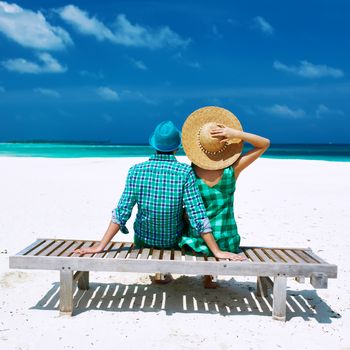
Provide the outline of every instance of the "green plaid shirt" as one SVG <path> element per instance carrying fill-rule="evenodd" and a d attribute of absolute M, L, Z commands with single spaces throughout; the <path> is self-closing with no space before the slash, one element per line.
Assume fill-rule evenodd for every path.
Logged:
<path fill-rule="evenodd" d="M 135 203 L 138 209 L 134 226 L 135 237 L 148 245 L 164 248 L 176 246 L 181 237 L 183 229 L 183 213 L 185 207 L 194 235 L 211 231 L 210 224 L 205 212 L 205 208 L 195 181 L 194 173 L 189 165 L 178 162 L 174 155 L 155 154 L 147 161 L 133 166 L 129 171 L 125 188 L 117 207 L 112 213 L 112 221 L 119 224 L 123 233 L 128 233 L 125 225 L 131 214 Z"/>
<path fill-rule="evenodd" d="M 196 182 L 202 197 L 206 209 L 206 213 L 210 221 L 213 236 L 218 245 L 221 250 L 236 253 L 239 251 L 240 237 L 238 233 L 233 209 L 235 186 L 235 179 L 234 170 L 231 165 L 230 167 L 224 169 L 221 180 L 215 185 L 211 187 L 206 184 L 201 178 L 197 177 Z M 184 234 L 179 245 L 182 247 L 187 245 L 197 252 L 201 252 L 211 256 L 211 253 L 203 239 L 194 233 L 190 227 L 189 232 Z"/>

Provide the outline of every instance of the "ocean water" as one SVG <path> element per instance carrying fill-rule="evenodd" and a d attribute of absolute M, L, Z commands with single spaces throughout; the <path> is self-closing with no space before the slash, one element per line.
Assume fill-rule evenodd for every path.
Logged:
<path fill-rule="evenodd" d="M 71 158 L 96 157 L 147 157 L 155 152 L 150 146 L 144 145 L 117 145 L 95 144 L 80 144 L 58 143 L 0 143 L 0 156 L 23 157 Z M 322 160 L 350 162 L 350 145 L 326 144 L 272 144 L 263 157 L 270 158 L 297 159 Z M 184 155 L 183 149 L 179 149 L 178 155 Z M 244 151 L 251 149 L 247 146 Z"/>

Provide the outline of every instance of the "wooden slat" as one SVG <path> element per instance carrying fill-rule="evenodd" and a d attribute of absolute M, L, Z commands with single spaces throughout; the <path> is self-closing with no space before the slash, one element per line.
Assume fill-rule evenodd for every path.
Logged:
<path fill-rule="evenodd" d="M 72 245 L 67 249 L 59 256 L 64 257 L 68 257 L 72 255 L 73 255 L 73 251 L 76 249 L 80 248 L 84 243 L 84 241 L 75 241 L 73 245 Z"/>
<path fill-rule="evenodd" d="M 265 257 L 266 257 L 265 260 L 270 263 L 272 263 L 276 262 L 276 261 L 272 255 L 268 254 L 266 250 L 262 248 L 259 248 L 262 252 Z"/>
<path fill-rule="evenodd" d="M 120 248 L 120 253 L 115 257 L 118 259 L 125 259 L 128 254 L 131 247 L 132 247 L 132 243 L 125 243 L 121 249 Z"/>
<path fill-rule="evenodd" d="M 243 258 L 247 258 L 243 251 L 238 252 L 237 254 Z M 243 261 L 247 262 L 251 262 L 247 259 Z"/>
<path fill-rule="evenodd" d="M 68 240 L 69 241 L 65 241 L 65 243 L 58 248 L 53 252 L 49 255 L 52 256 L 59 256 L 64 253 L 66 249 L 68 249 L 72 244 L 73 246 L 74 241 Z"/>
<path fill-rule="evenodd" d="M 115 257 L 119 252 L 119 251 L 123 245 L 122 242 L 113 242 L 112 246 L 111 247 L 104 257 L 106 259 L 115 258 Z"/>
<path fill-rule="evenodd" d="M 280 257 L 271 249 L 267 248 L 263 248 L 263 251 L 267 254 L 276 262 L 284 263 L 285 261 Z"/>
<path fill-rule="evenodd" d="M 63 240 L 56 240 L 55 242 L 45 249 L 38 254 L 36 255 L 39 256 L 49 256 L 58 248 L 65 243 L 64 242 Z"/>
<path fill-rule="evenodd" d="M 299 255 L 310 263 L 323 263 L 327 264 L 327 262 L 322 259 L 314 254 L 311 250 L 308 250 L 304 251 L 300 250 L 296 252 Z"/>
<path fill-rule="evenodd" d="M 174 253 L 174 260 L 181 261 L 182 259 L 182 252 L 179 250 L 175 250 Z"/>
<path fill-rule="evenodd" d="M 256 255 L 263 261 L 261 262 L 273 263 L 273 260 L 270 259 L 268 255 L 266 255 L 262 249 L 258 248 L 254 248 L 253 250 Z"/>
<path fill-rule="evenodd" d="M 91 246 L 95 243 L 92 241 L 84 241 L 83 245 L 80 246 L 79 249 L 82 248 L 86 248 Z M 74 253 L 69 256 L 74 257 L 83 257 L 87 255 L 92 255 L 90 254 L 84 254 Z"/>
<path fill-rule="evenodd" d="M 257 248 L 262 249 L 278 249 L 283 250 L 283 249 L 300 250 L 307 250 L 311 248 L 292 247 L 278 247 L 260 246 L 242 246 L 239 248 L 244 249 L 253 249 Z"/>
<path fill-rule="evenodd" d="M 288 263 L 294 263 L 296 262 L 287 255 L 280 249 L 273 249 L 274 252 L 278 255 L 284 260 Z"/>
<path fill-rule="evenodd" d="M 194 256 L 193 255 L 189 255 L 188 253 L 186 254 L 185 255 L 185 261 L 194 261 Z"/>
<path fill-rule="evenodd" d="M 46 240 L 45 242 L 29 252 L 26 256 L 36 256 L 38 255 L 44 250 L 56 241 L 52 240 L 54 239 L 49 239 L 51 240 Z"/>
<path fill-rule="evenodd" d="M 183 249 L 182 250 L 182 254 L 185 258 L 185 261 L 194 261 L 193 255 L 188 252 L 184 252 L 186 251 Z"/>
<path fill-rule="evenodd" d="M 306 263 L 308 262 L 303 259 L 292 250 L 286 249 L 284 250 L 282 250 L 290 256 L 298 262 L 296 263 Z"/>
<path fill-rule="evenodd" d="M 113 247 L 113 242 L 109 242 L 105 248 L 104 251 L 100 252 L 101 253 L 97 253 L 92 257 L 97 258 L 102 258 L 106 255 L 108 251 L 111 247 L 112 245 Z"/>
<path fill-rule="evenodd" d="M 252 261 L 255 262 L 261 262 L 261 261 L 256 255 L 251 248 L 249 248 L 244 250 L 245 255 Z"/>
<path fill-rule="evenodd" d="M 147 260 L 150 254 L 150 249 L 148 248 L 143 248 L 141 254 L 140 259 L 143 260 Z"/>
<path fill-rule="evenodd" d="M 216 262 L 219 260 L 214 257 L 210 256 L 211 257 L 207 257 L 207 261 L 212 262 Z"/>
<path fill-rule="evenodd" d="M 137 257 L 139 254 L 141 250 L 140 248 L 135 248 L 135 246 L 133 245 L 130 251 L 130 253 L 128 257 L 128 259 L 137 259 Z"/>
<path fill-rule="evenodd" d="M 316 261 L 323 264 L 329 264 L 328 262 L 323 259 L 311 250 L 311 248 L 306 248 L 308 249 L 303 249 L 303 252 L 308 255 L 312 257 Z"/>
<path fill-rule="evenodd" d="M 163 253 L 162 261 L 163 260 L 171 260 L 172 251 L 167 249 L 168 250 L 164 250 Z"/>
<path fill-rule="evenodd" d="M 196 261 L 205 261 L 204 255 L 199 253 L 198 253 L 194 255 L 196 256 L 195 257 Z"/>
<path fill-rule="evenodd" d="M 152 254 L 152 255 L 151 259 L 154 260 L 160 260 L 161 252 L 161 250 L 155 249 L 153 249 Z"/>
<path fill-rule="evenodd" d="M 246 249 L 245 247 L 244 250 L 241 246 L 242 254 L 248 259 L 245 261 L 252 262 L 250 257 L 249 256 L 246 252 L 247 247 Z"/>
<path fill-rule="evenodd" d="M 19 252 L 15 255 L 25 255 L 29 253 L 34 249 L 38 247 L 40 245 L 44 243 L 46 241 L 43 239 L 37 239 L 37 240 Z"/>

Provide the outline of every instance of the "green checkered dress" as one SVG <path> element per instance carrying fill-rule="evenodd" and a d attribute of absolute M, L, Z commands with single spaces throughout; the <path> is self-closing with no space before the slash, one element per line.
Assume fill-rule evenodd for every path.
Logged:
<path fill-rule="evenodd" d="M 206 209 L 206 213 L 210 221 L 212 229 L 212 233 L 220 249 L 224 251 L 228 251 L 236 253 L 239 251 L 240 237 L 237 230 L 236 222 L 234 216 L 233 208 L 235 185 L 234 169 L 231 166 L 224 169 L 221 181 L 212 187 L 210 187 L 201 179 L 196 176 L 196 182 L 198 186 Z M 194 233 L 190 226 L 187 234 L 184 234 L 179 245 L 182 247 L 188 246 L 194 250 L 194 251 L 203 253 L 207 255 L 212 255 L 206 244 L 202 238 Z"/>

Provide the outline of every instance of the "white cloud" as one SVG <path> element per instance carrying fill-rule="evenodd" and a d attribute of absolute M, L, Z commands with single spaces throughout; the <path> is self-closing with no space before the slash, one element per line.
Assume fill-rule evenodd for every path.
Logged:
<path fill-rule="evenodd" d="M 276 60 L 273 64 L 273 67 L 277 70 L 286 72 L 291 73 L 303 77 L 312 79 L 325 77 L 340 78 L 344 76 L 344 73 L 341 69 L 330 67 L 326 65 L 316 65 L 309 62 L 305 60 L 301 61 L 299 66 L 289 66 L 282 63 Z"/>
<path fill-rule="evenodd" d="M 157 105 L 158 103 L 158 101 L 154 99 L 144 95 L 143 93 L 139 91 L 124 90 L 121 92 L 122 98 L 123 100 L 134 101 L 142 102 L 151 105 Z"/>
<path fill-rule="evenodd" d="M 227 19 L 227 23 L 229 23 L 231 25 L 235 26 L 239 25 L 239 21 L 231 18 L 229 18 Z"/>
<path fill-rule="evenodd" d="M 101 72 L 97 72 L 97 73 L 84 70 L 80 71 L 79 74 L 83 77 L 85 77 L 95 79 L 102 79 L 104 78 L 104 74 Z"/>
<path fill-rule="evenodd" d="M 182 106 L 184 104 L 185 100 L 183 98 L 179 98 L 174 101 L 174 106 L 179 107 L 177 106 Z"/>
<path fill-rule="evenodd" d="M 114 42 L 128 46 L 149 47 L 147 48 L 156 49 L 166 46 L 175 47 L 184 47 L 188 45 L 190 41 L 189 39 L 183 39 L 176 33 L 167 26 L 162 27 L 158 29 L 152 29 L 141 26 L 137 24 L 133 25 L 126 17 L 124 14 L 119 14 L 114 24 L 115 30 L 114 35 L 115 37 Z"/>
<path fill-rule="evenodd" d="M 202 68 L 201 64 L 197 61 L 190 61 L 185 58 L 180 51 L 173 56 L 173 57 L 176 61 L 180 63 L 195 69 L 200 69 Z"/>
<path fill-rule="evenodd" d="M 212 28 L 212 35 L 215 40 L 218 40 L 222 38 L 222 35 L 219 30 L 217 26 L 215 25 L 213 25 Z"/>
<path fill-rule="evenodd" d="M 144 62 L 140 60 L 136 60 L 132 58 L 130 58 L 130 62 L 137 68 L 141 70 L 148 70 L 148 68 L 144 63 Z"/>
<path fill-rule="evenodd" d="M 45 96 L 57 98 L 61 97 L 60 96 L 60 94 L 56 91 L 51 89 L 43 88 L 35 88 L 34 91 L 41 94 Z"/>
<path fill-rule="evenodd" d="M 326 105 L 322 104 L 321 104 L 317 107 L 316 112 L 317 117 L 321 117 L 324 115 L 338 115 L 343 116 L 344 114 L 345 113 L 341 110 L 337 110 L 328 108 Z"/>
<path fill-rule="evenodd" d="M 102 116 L 103 119 L 106 124 L 109 124 L 113 122 L 113 117 L 109 114 L 108 113 L 104 113 Z"/>
<path fill-rule="evenodd" d="M 59 50 L 64 48 L 68 45 L 73 44 L 72 40 L 67 32 L 63 28 L 50 25 L 40 11 L 36 12 L 22 8 L 15 4 L 10 4 L 6 2 L 0 1 L 0 31 L 9 38 L 22 46 L 42 50 Z"/>
<path fill-rule="evenodd" d="M 144 27 L 138 24 L 133 24 L 128 20 L 124 14 L 119 14 L 116 19 L 112 29 L 109 28 L 95 17 L 91 17 L 87 12 L 73 5 L 69 5 L 56 10 L 63 20 L 72 25 L 80 33 L 93 36 L 100 40 L 108 40 L 116 44 L 135 47 L 146 47 L 152 49 L 158 49 L 166 46 L 175 47 L 184 47 L 188 45 L 191 39 L 183 39 L 176 33 L 167 26 L 155 29 Z"/>
<path fill-rule="evenodd" d="M 108 87 L 100 87 L 96 89 L 98 95 L 103 99 L 109 101 L 119 101 L 120 99 L 120 97 L 118 93 L 114 90 Z"/>
<path fill-rule="evenodd" d="M 7 70 L 16 72 L 21 73 L 35 74 L 46 73 L 61 73 L 66 72 L 67 68 L 63 66 L 55 59 L 51 55 L 47 53 L 41 53 L 37 55 L 40 63 L 32 62 L 22 58 L 11 59 L 0 62 Z"/>
<path fill-rule="evenodd" d="M 304 110 L 300 109 L 294 109 L 294 110 L 285 105 L 274 104 L 273 106 L 265 107 L 261 107 L 260 109 L 270 114 L 277 116 L 293 118 L 300 118 L 304 116 L 305 116 L 305 114 Z"/>
<path fill-rule="evenodd" d="M 267 23 L 267 20 L 260 16 L 258 16 L 253 19 L 254 22 L 254 26 L 260 30 L 265 34 L 267 35 L 271 35 L 274 33 L 274 29 L 268 21 Z"/>
<path fill-rule="evenodd" d="M 64 7 L 56 10 L 62 19 L 70 24 L 78 31 L 83 34 L 95 36 L 98 40 L 104 40 L 106 39 L 113 40 L 113 33 L 104 24 L 94 17 L 89 17 L 89 14 L 85 11 L 84 11 L 73 5 L 68 5 Z"/>
<path fill-rule="evenodd" d="M 197 61 L 189 61 L 185 62 L 185 64 L 186 65 L 192 68 L 196 69 L 200 69 L 202 68 L 201 64 Z"/>

